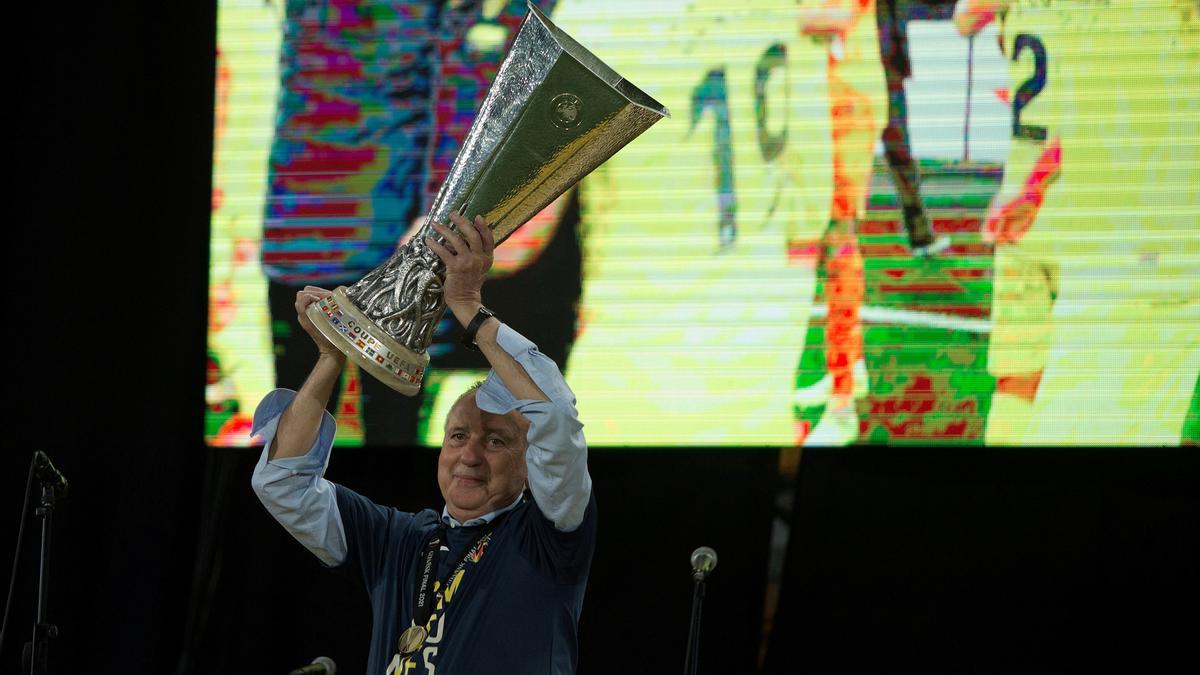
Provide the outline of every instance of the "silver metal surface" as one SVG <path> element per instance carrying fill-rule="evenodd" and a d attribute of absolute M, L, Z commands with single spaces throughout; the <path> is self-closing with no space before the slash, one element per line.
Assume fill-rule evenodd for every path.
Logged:
<path fill-rule="evenodd" d="M 383 264 L 344 291 L 344 296 L 362 316 L 375 325 L 389 340 L 411 352 L 412 362 L 429 362 L 425 350 L 432 341 L 434 328 L 445 310 L 443 298 L 444 263 L 424 244 L 427 236 L 442 244 L 445 240 L 432 229 L 431 222 L 450 224 L 450 214 L 483 215 L 497 244 L 655 122 L 670 114 L 662 105 L 626 81 L 552 23 L 532 6 L 484 101 L 464 144 L 419 231 Z M 323 333 L 343 336 L 333 344 L 349 355 L 365 349 L 341 328 Z M 402 393 L 413 393 L 412 372 L 395 384 L 377 369 L 371 372 Z M 333 314 L 309 310 L 314 321 L 332 320 Z"/>

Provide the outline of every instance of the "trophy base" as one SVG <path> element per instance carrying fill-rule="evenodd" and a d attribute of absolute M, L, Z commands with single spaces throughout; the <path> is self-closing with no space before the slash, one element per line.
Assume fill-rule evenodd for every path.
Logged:
<path fill-rule="evenodd" d="M 340 286 L 329 295 L 310 305 L 306 311 L 307 315 L 319 331 L 338 349 L 365 371 L 401 394 L 409 396 L 416 395 L 420 389 L 423 373 L 429 362 L 428 353 L 419 354 L 401 345 L 371 321 L 347 298 L 345 286 Z"/>

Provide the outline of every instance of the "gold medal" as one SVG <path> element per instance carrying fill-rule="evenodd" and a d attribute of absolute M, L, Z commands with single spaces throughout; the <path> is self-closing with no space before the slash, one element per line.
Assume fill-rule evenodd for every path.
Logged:
<path fill-rule="evenodd" d="M 403 632 L 400 637 L 398 643 L 399 652 L 401 656 L 407 656 L 417 651 L 423 644 L 428 634 L 425 628 L 421 626 L 412 625 Z"/>

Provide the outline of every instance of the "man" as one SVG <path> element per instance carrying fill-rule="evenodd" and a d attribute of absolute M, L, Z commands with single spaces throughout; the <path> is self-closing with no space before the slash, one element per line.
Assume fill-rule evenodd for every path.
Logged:
<path fill-rule="evenodd" d="M 873 18 L 876 0 L 831 0 L 801 11 L 800 32 L 828 44 L 827 74 L 833 161 L 833 188 L 828 227 L 823 238 L 822 263 L 825 271 L 828 312 L 825 324 L 825 347 L 828 378 L 796 391 L 794 399 L 798 406 L 814 405 L 825 399 L 825 410 L 820 420 L 802 442 L 807 446 L 845 446 L 857 440 L 860 426 L 855 401 L 868 395 L 868 376 L 863 359 L 863 338 L 860 311 L 865 295 L 864 265 L 856 232 L 857 223 L 864 216 L 873 168 L 875 147 L 887 108 L 883 95 L 887 90 L 881 59 L 877 58 L 878 27 Z"/>
<path fill-rule="evenodd" d="M 486 381 L 458 399 L 447 417 L 437 476 L 446 504 L 440 515 L 431 510 L 409 513 L 378 505 L 322 477 L 335 430 L 324 406 L 336 385 L 346 358 L 317 332 L 303 310 L 327 291 L 311 286 L 298 293 L 295 305 L 301 324 L 319 346 L 318 362 L 299 392 L 277 390 L 266 397 L 255 413 L 255 428 L 267 444 L 252 481 L 256 492 L 273 516 L 324 563 L 360 577 L 370 594 L 374 620 L 367 673 L 570 673 L 577 657 L 577 626 L 595 541 L 596 509 L 586 464 L 586 445 L 571 392 L 553 362 L 483 308 L 480 289 L 493 259 L 494 240 L 481 216 L 471 222 L 455 214 L 456 231 L 435 224 L 445 244 L 426 240 L 447 266 L 444 296 L 452 313 L 493 368 Z"/>
<path fill-rule="evenodd" d="M 1059 265 L 1044 248 L 1033 248 L 1023 245 L 1024 234 L 1031 228 L 1048 199 L 1049 209 L 1062 208 L 1061 191 L 1054 188 L 1061 172 L 1061 124 L 1055 125 L 1044 106 L 1050 94 L 1057 94 L 1057 81 L 1046 95 L 1033 97 L 1022 108 L 1024 123 L 1037 122 L 1047 132 L 1015 134 L 1011 139 L 1002 184 L 985 220 L 981 237 L 995 246 L 993 266 L 992 328 L 988 353 L 988 372 L 997 379 L 984 433 L 987 445 L 1017 445 L 1023 443 L 1039 384 L 1047 363 L 1051 336 L 1050 315 L 1058 289 Z M 955 26 L 964 38 L 975 34 L 1008 11 L 1008 2 L 958 2 L 954 16 Z M 1018 85 L 1036 71 L 1035 54 L 1021 54 L 1026 63 L 1012 57 L 1012 35 L 1002 27 L 1000 49 L 1009 57 L 1013 83 Z"/>
<path fill-rule="evenodd" d="M 1200 280 L 1195 276 L 1200 250 L 1195 234 L 1200 223 L 1200 193 L 1191 188 L 1200 180 L 1200 149 L 1192 142 L 1199 103 L 1194 93 L 1195 74 L 1200 68 L 1200 10 L 1194 1 L 1134 2 L 961 0 L 954 19 L 961 34 L 972 35 L 993 20 L 1002 21 L 1001 49 L 1010 62 L 1013 131 L 1003 183 L 986 220 L 983 235 L 996 245 L 989 371 L 998 378 L 987 423 L 987 444 L 1069 445 L 1178 444 L 1200 365 L 1200 348 L 1194 338 L 1200 325 Z"/>

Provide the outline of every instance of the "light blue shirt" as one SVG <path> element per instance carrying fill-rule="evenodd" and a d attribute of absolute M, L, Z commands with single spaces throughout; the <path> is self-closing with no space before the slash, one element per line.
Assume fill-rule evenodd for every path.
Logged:
<path fill-rule="evenodd" d="M 444 524 L 451 528 L 462 527 L 470 527 L 487 524 L 494 520 L 498 516 L 515 508 L 521 503 L 524 494 L 519 494 L 513 502 L 507 506 L 485 514 L 475 518 L 471 518 L 461 522 L 454 518 L 448 511 L 448 506 L 444 506 L 442 511 L 441 520 Z"/>
<path fill-rule="evenodd" d="M 499 345 L 523 367 L 550 401 L 519 400 L 507 389 L 493 369 L 476 393 L 476 403 L 485 413 L 504 414 L 517 409 L 529 422 L 526 462 L 529 488 L 543 515 L 562 531 L 571 531 L 579 527 L 591 495 L 592 482 L 586 466 L 587 449 L 573 394 L 555 364 L 530 341 L 506 325 L 501 325 L 497 335 Z M 323 476 L 329 461 L 336 425 L 332 416 L 325 412 L 312 448 L 304 455 L 268 461 L 268 453 L 281 416 L 297 392 L 279 388 L 267 394 L 254 413 L 253 431 L 266 445 L 251 478 L 254 491 L 272 516 L 321 561 L 334 567 L 346 559 L 346 537 L 333 486 Z M 443 521 L 452 527 L 484 523 L 517 506 L 520 496 L 512 505 L 460 524 L 443 508 Z"/>

